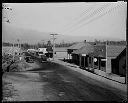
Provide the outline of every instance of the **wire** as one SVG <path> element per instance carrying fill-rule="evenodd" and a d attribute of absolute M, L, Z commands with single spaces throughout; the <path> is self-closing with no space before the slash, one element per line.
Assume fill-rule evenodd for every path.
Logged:
<path fill-rule="evenodd" d="M 82 25 L 79 26 L 79 28 L 77 28 L 77 31 L 81 26 L 84 26 L 98 19 L 107 14 L 111 12 L 117 8 L 118 8 L 122 5 L 117 5 L 117 6 L 112 8 L 104 13 L 94 18 L 87 22 Z M 73 29 L 73 30 L 69 31 L 72 32 L 74 30 L 75 32 L 76 29 Z"/>
<path fill-rule="evenodd" d="M 110 4 L 106 4 L 101 7 L 95 10 L 89 15 L 88 15 L 84 18 L 75 23 L 71 28 L 70 26 L 70 31 L 74 26 L 78 26 L 81 22 L 82 24 L 84 20 L 84 22 L 87 20 L 91 18 L 97 14 L 100 13 L 105 9 L 110 6 Z"/>
<path fill-rule="evenodd" d="M 71 23 L 79 19 L 84 15 L 91 11 L 94 7 L 94 3 L 92 6 L 85 10 L 77 17 L 72 21 L 65 25 L 63 28 L 67 27 L 66 28 L 69 26 L 71 26 L 73 24 Z"/>

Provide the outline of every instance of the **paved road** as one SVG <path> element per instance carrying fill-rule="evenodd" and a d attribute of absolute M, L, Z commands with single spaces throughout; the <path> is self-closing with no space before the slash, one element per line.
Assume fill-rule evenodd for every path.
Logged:
<path fill-rule="evenodd" d="M 41 65 L 41 68 L 35 68 L 32 70 L 25 72 L 19 72 L 5 73 L 3 79 L 3 80 L 11 82 L 14 86 L 15 90 L 17 90 L 17 96 L 13 97 L 15 100 L 20 101 L 122 101 L 124 98 L 124 94 L 120 91 L 114 88 L 109 87 L 104 84 L 85 76 L 83 80 L 83 76 L 78 73 L 67 68 L 61 65 L 54 63 L 47 62 L 43 63 L 41 63 L 37 60 L 36 62 L 40 65 Z"/>

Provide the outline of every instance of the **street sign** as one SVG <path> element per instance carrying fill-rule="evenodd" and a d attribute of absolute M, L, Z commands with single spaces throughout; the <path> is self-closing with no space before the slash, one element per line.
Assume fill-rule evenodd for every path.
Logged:
<path fill-rule="evenodd" d="M 82 56 L 86 56 L 86 54 L 82 54 Z"/>
<path fill-rule="evenodd" d="M 101 59 L 101 61 L 107 61 L 107 59 Z"/>
<path fill-rule="evenodd" d="M 97 58 L 94 58 L 94 62 L 97 62 Z"/>

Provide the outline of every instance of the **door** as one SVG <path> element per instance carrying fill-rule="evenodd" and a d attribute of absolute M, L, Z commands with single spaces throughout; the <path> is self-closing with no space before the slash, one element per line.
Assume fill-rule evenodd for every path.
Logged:
<path fill-rule="evenodd" d="M 112 59 L 111 61 L 112 73 L 117 74 L 119 74 L 119 64 L 117 60 L 116 59 Z"/>

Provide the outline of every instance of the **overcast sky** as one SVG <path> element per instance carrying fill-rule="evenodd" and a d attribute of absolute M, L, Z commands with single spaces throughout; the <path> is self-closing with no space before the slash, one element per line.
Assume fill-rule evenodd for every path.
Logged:
<path fill-rule="evenodd" d="M 108 37 L 124 39 L 125 41 L 126 35 L 126 21 L 127 3 L 122 2 L 118 3 L 117 2 L 111 3 L 113 2 L 105 3 L 106 2 L 100 3 L 101 2 L 94 3 L 77 2 L 73 3 L 12 3 L 6 4 L 12 8 L 12 11 L 3 10 L 3 15 L 6 15 L 10 20 L 12 25 L 17 26 L 15 27 L 20 27 L 32 29 L 44 32 L 50 32 L 62 34 L 66 35 L 81 36 L 90 36 L 94 37 L 101 36 L 105 38 Z"/>

